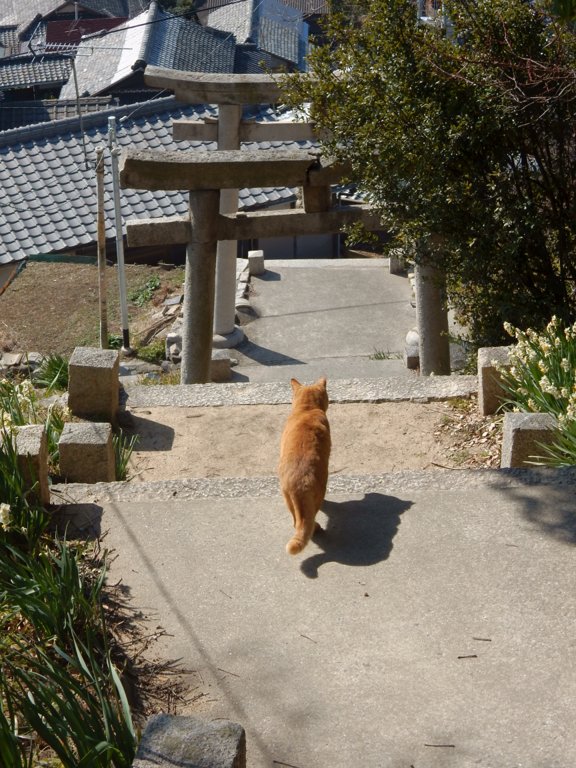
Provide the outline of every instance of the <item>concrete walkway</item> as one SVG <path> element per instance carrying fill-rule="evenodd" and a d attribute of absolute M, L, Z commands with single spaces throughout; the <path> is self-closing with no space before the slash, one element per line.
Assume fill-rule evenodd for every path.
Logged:
<path fill-rule="evenodd" d="M 317 260 L 266 260 L 266 272 L 261 276 L 251 278 L 249 301 L 258 319 L 244 327 L 248 339 L 231 353 L 240 363 L 233 371 L 233 381 L 286 381 L 292 376 L 312 380 L 326 373 L 331 378 L 354 378 L 410 375 L 402 360 L 407 332 L 416 326 L 416 312 L 411 305 L 412 291 L 407 277 L 390 274 L 387 259 L 321 259 Z M 385 359 L 373 359 L 375 355 Z"/>
<path fill-rule="evenodd" d="M 291 559 L 283 549 L 291 534 L 291 521 L 280 497 L 276 477 L 61 486 L 53 488 L 54 498 L 68 501 L 64 512 L 86 536 L 107 532 L 105 544 L 115 552 L 110 579 L 121 579 L 138 608 L 168 632 L 155 651 L 187 668 L 197 714 L 237 721 L 247 730 L 248 768 L 571 768 L 575 762 L 574 702 L 576 698 L 575 472 L 530 471 L 403 472 L 386 475 L 332 476 L 320 521 L 326 529 L 301 555 Z M 475 377 L 367 378 L 360 361 L 376 348 L 397 352 L 414 320 L 405 279 L 397 277 L 399 294 L 368 293 L 382 266 L 356 266 L 337 292 L 324 292 L 349 266 L 313 268 L 298 264 L 278 271 L 282 279 L 254 283 L 254 302 L 262 301 L 263 319 L 248 326 L 251 349 L 244 349 L 239 371 L 251 368 L 279 377 L 250 383 L 185 387 L 129 387 L 127 406 L 166 405 L 196 406 L 287 402 L 289 376 L 299 368 L 308 381 L 325 365 L 332 399 L 343 402 L 464 396 L 476 387 Z M 256 358 L 269 349 L 284 366 L 271 367 Z M 327 364 L 337 361 L 349 375 L 337 381 Z M 282 304 L 270 306 L 272 289 Z M 238 436 L 238 451 L 250 451 Z"/>

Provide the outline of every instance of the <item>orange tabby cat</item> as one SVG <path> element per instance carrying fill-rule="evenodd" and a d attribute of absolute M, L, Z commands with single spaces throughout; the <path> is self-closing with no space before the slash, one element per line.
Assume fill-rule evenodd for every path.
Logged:
<path fill-rule="evenodd" d="M 291 413 L 288 418 L 281 439 L 279 471 L 281 489 L 294 521 L 295 534 L 285 547 L 289 554 L 297 554 L 303 550 L 316 529 L 321 529 L 315 518 L 325 495 L 328 477 L 328 467 L 331 444 L 329 423 L 326 414 L 328 403 L 325 378 L 321 378 L 315 384 L 304 386 L 295 379 L 291 379 L 293 395 Z"/>

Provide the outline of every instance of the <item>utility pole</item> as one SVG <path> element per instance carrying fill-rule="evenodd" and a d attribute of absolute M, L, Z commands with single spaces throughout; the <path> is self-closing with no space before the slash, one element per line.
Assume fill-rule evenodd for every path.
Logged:
<path fill-rule="evenodd" d="M 111 159 L 114 204 L 115 216 L 116 248 L 120 303 L 122 338 L 122 353 L 126 355 L 132 355 L 133 351 L 130 346 L 128 310 L 125 272 L 124 249 L 122 221 L 121 215 L 118 161 L 120 150 L 117 144 L 116 127 L 116 118 L 112 115 L 108 120 L 108 136 Z"/>
<path fill-rule="evenodd" d="M 99 301 L 100 315 L 100 345 L 103 350 L 108 348 L 107 298 L 106 289 L 106 242 L 104 208 L 104 149 L 100 147 L 96 150 L 97 203 L 97 242 L 98 264 Z"/>

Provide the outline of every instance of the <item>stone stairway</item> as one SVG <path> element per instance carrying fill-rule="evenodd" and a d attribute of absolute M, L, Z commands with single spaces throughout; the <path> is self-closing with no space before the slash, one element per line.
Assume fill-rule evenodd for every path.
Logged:
<path fill-rule="evenodd" d="M 576 472 L 541 470 L 435 471 L 358 474 L 351 471 L 331 475 L 326 501 L 318 518 L 325 529 L 299 557 L 289 558 L 284 549 L 292 528 L 274 476 L 209 478 L 192 476 L 179 480 L 54 486 L 53 499 L 65 502 L 60 514 L 83 535 L 103 535 L 114 555 L 109 578 L 122 581 L 136 607 L 167 631 L 156 651 L 166 659 L 179 659 L 195 699 L 189 711 L 210 720 L 230 719 L 246 728 L 248 768 L 351 768 L 471 768 L 482 764 L 491 768 L 568 768 L 576 751 L 573 715 L 576 681 L 574 563 Z M 382 284 L 373 296 L 372 284 L 392 277 L 370 265 L 273 265 L 267 278 L 253 281 L 251 298 L 261 318 L 248 326 L 249 342 L 238 350 L 237 383 L 166 387 L 126 384 L 125 409 L 181 408 L 183 420 L 205 406 L 220 408 L 285 405 L 290 401 L 289 376 L 307 381 L 327 374 L 331 403 L 427 402 L 469 395 L 477 390 L 476 376 L 419 378 L 413 374 L 386 375 L 370 363 L 395 363 L 399 360 L 368 360 L 374 349 L 400 354 L 406 333 L 414 323 L 407 282 L 385 295 Z M 240 436 L 231 436 L 240 452 L 251 451 Z"/>

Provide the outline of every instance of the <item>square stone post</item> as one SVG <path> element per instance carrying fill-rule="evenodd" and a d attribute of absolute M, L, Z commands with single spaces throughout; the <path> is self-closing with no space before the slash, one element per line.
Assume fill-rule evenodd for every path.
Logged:
<path fill-rule="evenodd" d="M 503 436 L 501 454 L 501 468 L 516 468 L 528 466 L 535 461 L 535 457 L 542 456 L 544 452 L 542 446 L 553 442 L 557 425 L 557 420 L 552 414 L 519 412 L 507 412 L 504 417 L 503 428 Z"/>
<path fill-rule="evenodd" d="M 224 240 L 218 242 L 217 248 L 213 346 L 219 348 L 229 348 L 237 346 L 244 338 L 244 331 L 235 322 L 237 240 Z M 240 150 L 240 126 L 242 115 L 242 106 L 238 104 L 218 104 L 218 150 Z M 238 207 L 238 189 L 221 189 L 220 194 L 220 214 L 237 213 Z"/>
<path fill-rule="evenodd" d="M 119 351 L 85 347 L 77 347 L 72 354 L 69 365 L 68 404 L 73 414 L 85 419 L 116 424 L 119 405 Z"/>
<path fill-rule="evenodd" d="M 60 460 L 60 472 L 68 482 L 77 483 L 114 482 L 116 478 L 112 428 L 108 423 L 69 422 L 64 425 L 59 442 Z"/>
<path fill-rule="evenodd" d="M 485 347 L 479 349 L 477 361 L 478 367 L 478 407 L 481 415 L 488 415 L 496 413 L 506 395 L 502 383 L 501 368 L 510 368 L 509 355 L 510 347 Z"/>
<path fill-rule="evenodd" d="M 50 502 L 50 495 L 48 479 L 48 458 L 47 437 L 44 425 L 28 425 L 19 427 L 16 439 L 16 447 L 18 459 L 18 466 L 24 481 L 26 489 L 32 489 L 32 496 L 43 506 L 47 506 Z"/>

